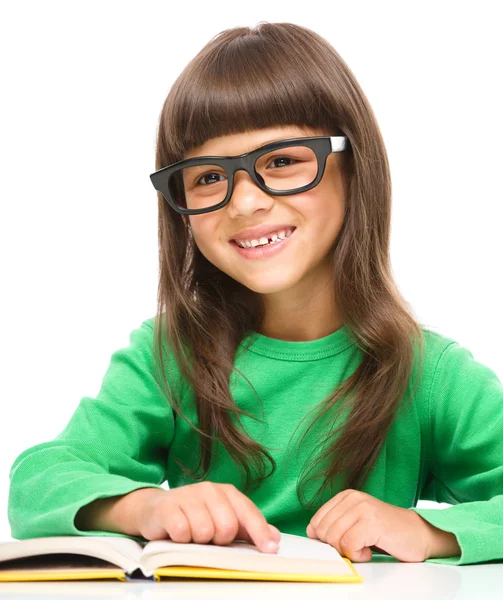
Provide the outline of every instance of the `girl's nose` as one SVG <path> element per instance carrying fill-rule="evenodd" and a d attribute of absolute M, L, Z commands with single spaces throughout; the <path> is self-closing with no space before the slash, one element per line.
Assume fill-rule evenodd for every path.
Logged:
<path fill-rule="evenodd" d="M 241 170 L 235 173 L 233 192 L 228 207 L 229 211 L 233 211 L 244 214 L 262 208 L 269 208 L 274 201 L 273 197 L 269 195 L 258 187 L 246 171 Z"/>

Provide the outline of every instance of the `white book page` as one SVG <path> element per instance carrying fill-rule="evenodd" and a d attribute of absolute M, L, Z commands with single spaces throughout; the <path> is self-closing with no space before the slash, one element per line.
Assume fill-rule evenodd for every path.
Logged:
<path fill-rule="evenodd" d="M 300 572 L 326 574 L 352 574 L 352 571 L 336 549 L 326 543 L 301 536 L 282 533 L 278 551 L 272 554 L 260 552 L 255 545 L 237 540 L 225 546 L 211 544 L 179 543 L 168 540 L 155 540 L 147 543 L 142 552 L 142 563 L 150 571 L 156 568 L 175 564 L 186 565 L 273 572 Z"/>
<path fill-rule="evenodd" d="M 278 551 L 274 554 L 266 554 L 266 556 L 288 558 L 295 558 L 309 560 L 325 560 L 345 562 L 335 548 L 321 541 L 290 534 L 282 533 Z M 255 545 L 241 541 L 235 541 L 225 546 L 221 546 L 212 544 L 180 543 L 169 540 L 155 540 L 147 543 L 143 550 L 142 557 L 173 551 L 182 552 L 228 553 L 233 554 L 258 555 L 262 556 L 266 553 L 261 552 Z"/>
<path fill-rule="evenodd" d="M 33 556 L 41 556 L 51 554 L 68 554 L 72 553 L 95 557 L 114 564 L 125 570 L 129 570 L 136 567 L 139 563 L 142 550 L 142 546 L 133 539 L 110 536 L 52 536 L 48 537 L 36 538 L 0 543 L 0 561 Z"/>

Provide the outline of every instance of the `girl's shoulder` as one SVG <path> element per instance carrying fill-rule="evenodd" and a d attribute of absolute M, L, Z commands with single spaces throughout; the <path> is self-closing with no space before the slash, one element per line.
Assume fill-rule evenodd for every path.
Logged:
<path fill-rule="evenodd" d="M 461 345 L 455 339 L 440 332 L 425 326 L 420 326 L 423 338 L 423 346 L 424 358 L 430 361 L 436 362 L 449 347 L 453 345 Z"/>
<path fill-rule="evenodd" d="M 477 359 L 477 355 L 456 339 L 429 328 L 421 327 L 423 335 L 423 378 L 430 383 L 432 390 L 436 389 L 442 391 L 452 386 L 457 387 L 461 385 L 465 390 L 482 385 L 494 385 L 501 387 L 499 379 L 494 370 Z"/>

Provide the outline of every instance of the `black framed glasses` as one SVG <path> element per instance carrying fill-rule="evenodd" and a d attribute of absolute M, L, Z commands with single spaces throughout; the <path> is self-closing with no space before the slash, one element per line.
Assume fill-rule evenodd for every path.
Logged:
<path fill-rule="evenodd" d="M 230 200 L 233 191 L 235 173 L 239 170 L 245 170 L 257 186 L 267 193 L 276 196 L 284 196 L 300 193 L 314 188 L 322 179 L 325 169 L 326 161 L 329 154 L 346 150 L 350 146 L 347 136 L 316 136 L 294 138 L 273 142 L 250 152 L 237 156 L 224 157 L 220 156 L 208 156 L 185 159 L 174 163 L 151 174 L 150 178 L 155 189 L 161 193 L 172 208 L 179 213 L 189 215 L 203 214 L 223 208 Z"/>

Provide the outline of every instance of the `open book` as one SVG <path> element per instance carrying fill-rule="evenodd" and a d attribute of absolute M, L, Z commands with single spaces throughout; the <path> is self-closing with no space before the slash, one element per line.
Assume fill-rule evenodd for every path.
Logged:
<path fill-rule="evenodd" d="M 253 544 L 238 540 L 224 546 L 192 543 L 186 544 L 165 540 L 146 541 L 142 544 L 128 537 L 100 536 L 60 536 L 36 538 L 0 543 L 0 582 L 13 581 L 73 580 L 90 579 L 118 579 L 122 581 L 160 581 L 165 577 L 325 582 L 362 582 L 364 578 L 357 573 L 349 559 L 340 555 L 335 548 L 326 543 L 301 536 L 282 533 L 277 554 L 263 553 Z"/>

